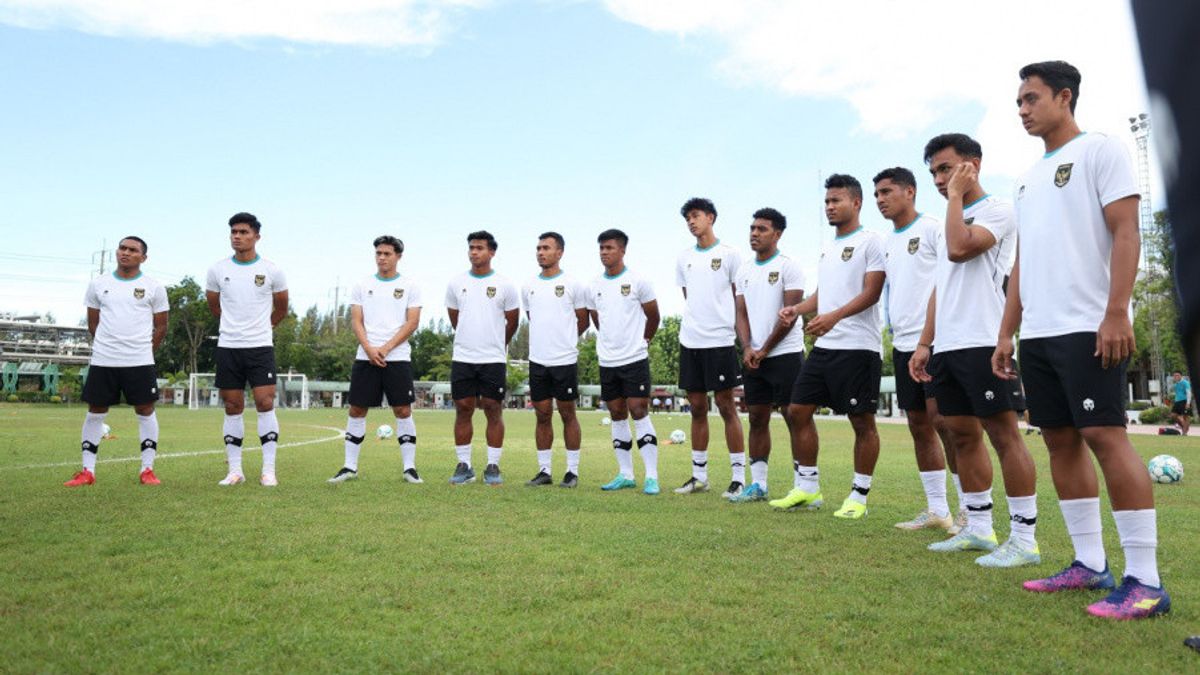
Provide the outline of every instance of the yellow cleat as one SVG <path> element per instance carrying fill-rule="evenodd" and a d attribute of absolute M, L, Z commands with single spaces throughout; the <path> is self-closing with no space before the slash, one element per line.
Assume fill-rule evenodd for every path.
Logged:
<path fill-rule="evenodd" d="M 866 505 L 848 497 L 844 501 L 840 509 L 834 513 L 835 517 L 846 519 L 862 519 L 867 513 L 867 509 Z"/>

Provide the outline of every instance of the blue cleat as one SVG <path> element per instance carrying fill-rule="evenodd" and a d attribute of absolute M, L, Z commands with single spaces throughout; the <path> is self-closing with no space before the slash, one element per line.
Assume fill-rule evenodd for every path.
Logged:
<path fill-rule="evenodd" d="M 659 481 L 655 478 L 646 478 L 644 482 L 644 493 L 647 495 L 658 495 L 660 492 Z"/>
<path fill-rule="evenodd" d="M 453 485 L 463 485 L 475 481 L 476 477 L 474 470 L 464 462 L 459 462 L 456 467 L 455 471 L 449 481 Z"/>
<path fill-rule="evenodd" d="M 730 503 L 746 503 L 758 501 L 765 501 L 768 497 L 767 491 L 757 483 L 752 483 L 739 493 L 729 498 Z"/>
<path fill-rule="evenodd" d="M 636 483 L 633 479 L 627 478 L 619 474 L 609 482 L 601 486 L 601 489 L 605 491 L 612 491 L 631 488 L 636 488 Z"/>

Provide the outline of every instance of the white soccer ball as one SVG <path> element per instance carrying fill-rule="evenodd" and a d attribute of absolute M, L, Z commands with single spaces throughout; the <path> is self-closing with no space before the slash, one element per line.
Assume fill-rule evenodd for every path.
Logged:
<path fill-rule="evenodd" d="M 107 438 L 111 437 L 112 430 L 110 426 L 106 422 L 102 427 L 102 437 Z"/>
<path fill-rule="evenodd" d="M 1180 482 L 1184 475 L 1184 469 L 1182 464 L 1177 458 L 1164 454 L 1153 457 L 1148 464 L 1148 468 L 1151 478 L 1154 482 L 1166 484 Z"/>
<path fill-rule="evenodd" d="M 680 429 L 676 429 L 670 433 L 670 439 L 673 444 L 683 444 L 686 440 L 686 435 L 684 431 Z"/>
<path fill-rule="evenodd" d="M 378 426 L 376 433 L 377 439 L 383 440 L 391 438 L 393 436 L 394 430 L 392 426 L 385 424 Z"/>
<path fill-rule="evenodd" d="M 611 424 L 612 422 L 611 418 L 608 416 L 603 416 L 600 421 L 602 425 L 607 426 Z"/>

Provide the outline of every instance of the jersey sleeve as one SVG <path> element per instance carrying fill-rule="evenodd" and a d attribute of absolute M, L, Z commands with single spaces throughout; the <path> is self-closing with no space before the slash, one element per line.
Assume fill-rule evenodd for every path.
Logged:
<path fill-rule="evenodd" d="M 595 282 L 591 282 L 583 285 L 583 290 L 585 299 L 584 302 L 584 307 L 590 311 L 593 311 L 597 309 L 594 297 L 594 288 Z"/>
<path fill-rule="evenodd" d="M 422 297 L 420 285 L 414 281 L 410 282 L 408 291 L 410 299 L 408 305 L 409 308 L 422 308 Z"/>
<path fill-rule="evenodd" d="M 726 258 L 726 273 L 730 284 L 736 285 L 737 277 L 738 273 L 741 269 L 742 261 L 741 255 L 737 249 L 731 248 Z"/>
<path fill-rule="evenodd" d="M 686 264 L 686 254 L 682 254 L 677 257 L 676 266 L 676 285 L 681 288 L 686 287 L 687 283 L 685 266 Z"/>
<path fill-rule="evenodd" d="M 273 264 L 271 274 L 272 292 L 277 293 L 283 292 L 288 290 L 288 288 L 286 276 L 282 270 Z"/>
<path fill-rule="evenodd" d="M 151 303 L 152 313 L 158 313 L 169 311 L 169 298 L 165 287 L 160 284 L 156 284 L 154 291 L 154 296 Z"/>
<path fill-rule="evenodd" d="M 363 283 L 358 283 L 352 288 L 350 298 L 350 305 L 356 305 L 361 306 L 365 303 L 363 298 L 364 294 Z"/>
<path fill-rule="evenodd" d="M 1007 238 L 1013 236 L 1016 231 L 1015 209 L 1005 202 L 997 202 L 987 208 L 981 210 L 975 214 L 972 226 L 982 227 L 991 233 L 998 245 Z"/>
<path fill-rule="evenodd" d="M 1140 194 L 1135 178 L 1131 160 L 1125 147 L 1115 138 L 1107 137 L 1104 142 L 1097 146 L 1091 165 L 1093 167 L 1095 184 L 1101 205 L 1106 206 L 1123 198 Z"/>
<path fill-rule="evenodd" d="M 521 305 L 526 312 L 531 311 L 530 293 L 531 289 L 531 283 L 527 283 L 521 287 L 520 292 Z"/>
<path fill-rule="evenodd" d="M 447 285 L 446 292 L 444 299 L 445 308 L 455 310 L 459 309 L 457 297 L 455 290 L 456 287 L 453 281 Z"/>
<path fill-rule="evenodd" d="M 881 236 L 869 236 L 866 245 L 866 260 L 865 273 L 886 271 L 886 258 Z"/>
<path fill-rule="evenodd" d="M 739 267 L 735 275 L 734 283 L 735 295 L 744 297 L 746 288 L 744 271 L 743 269 L 747 263 L 745 263 Z"/>
<path fill-rule="evenodd" d="M 657 300 L 656 299 L 654 288 L 648 279 L 639 276 L 636 282 L 636 289 L 638 296 L 638 300 L 643 304 Z"/>
<path fill-rule="evenodd" d="M 589 308 L 589 288 L 587 284 L 581 281 L 576 281 L 573 290 L 573 306 L 576 310 Z"/>
<path fill-rule="evenodd" d="M 784 291 L 795 290 L 805 290 L 806 279 L 803 270 L 795 260 L 789 259 L 784 263 L 782 271 Z"/>
<path fill-rule="evenodd" d="M 205 288 L 207 292 L 220 292 L 220 278 L 219 273 L 215 265 L 209 268 L 206 278 L 206 283 Z"/>
<path fill-rule="evenodd" d="M 89 282 L 89 283 L 85 293 L 84 301 L 86 306 L 91 309 L 100 309 L 101 307 L 99 295 L 95 281 Z"/>
<path fill-rule="evenodd" d="M 505 287 L 506 295 L 504 307 L 505 311 L 519 310 L 521 306 L 520 298 L 516 286 L 512 283 L 506 280 Z"/>

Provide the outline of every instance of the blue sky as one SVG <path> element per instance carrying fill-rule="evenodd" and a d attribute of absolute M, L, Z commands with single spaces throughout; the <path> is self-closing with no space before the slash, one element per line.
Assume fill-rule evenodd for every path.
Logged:
<path fill-rule="evenodd" d="M 772 205 L 790 217 L 782 247 L 811 270 L 829 229 L 821 217 L 819 175 L 847 171 L 866 183 L 881 168 L 901 164 L 919 172 L 918 207 L 939 214 L 944 205 L 922 171 L 920 150 L 930 135 L 953 130 L 976 134 L 985 145 L 984 185 L 1006 195 L 1014 175 L 1038 156 L 1038 143 L 1022 134 L 1014 111 L 1017 66 L 1055 56 L 1074 61 L 1085 71 L 1080 120 L 1116 135 L 1125 130 L 1124 115 L 1145 109 L 1126 9 L 1117 2 L 1093 19 L 1125 44 L 1100 50 L 1091 38 L 1040 45 L 1036 36 L 1007 40 L 1002 24 L 988 40 L 1013 46 L 998 55 L 982 44 L 961 63 L 944 66 L 945 52 L 969 43 L 914 40 L 903 35 L 906 25 L 927 23 L 927 16 L 871 19 L 870 7 L 895 8 L 897 4 L 863 2 L 863 30 L 830 35 L 816 15 L 796 16 L 790 3 L 753 2 L 750 13 L 723 3 L 504 2 L 475 5 L 397 0 L 391 21 L 419 26 L 416 36 L 370 29 L 379 9 L 350 17 L 348 29 L 328 32 L 322 3 L 298 3 L 294 20 L 284 11 L 255 15 L 251 34 L 234 5 L 182 3 L 179 11 L 123 0 L 128 16 L 87 18 L 89 4 L 61 0 L 34 12 L 18 1 L 0 0 L 0 78 L 7 104 L 1 108 L 0 221 L 6 244 L 0 255 L 0 311 L 51 312 L 64 324 L 83 318 L 82 293 L 94 269 L 92 253 L 128 233 L 143 236 L 151 245 L 147 270 L 169 284 L 188 274 L 201 280 L 209 264 L 228 253 L 226 219 L 239 209 L 255 212 L 264 224 L 261 252 L 288 272 L 295 309 L 332 305 L 332 289 L 373 272 L 370 239 L 394 233 L 408 244 L 402 269 L 422 282 L 427 318 L 444 316 L 440 297 L 449 278 L 466 267 L 465 233 L 486 227 L 501 240 L 495 268 L 518 282 L 538 272 L 532 254 L 537 233 L 555 229 L 567 237 L 566 269 L 587 279 L 599 272 L 594 235 L 616 226 L 632 235 L 627 263 L 652 277 L 668 314 L 682 309 L 672 270 L 675 253 L 692 243 L 677 209 L 688 196 L 707 195 L 719 206 L 718 235 L 745 250 L 751 212 Z M 883 231 L 886 225 L 869 199 L 862 212 L 866 226 Z M 791 21 L 802 29 L 791 42 L 770 33 Z M 437 12 L 435 20 L 409 21 L 413 9 Z"/>

